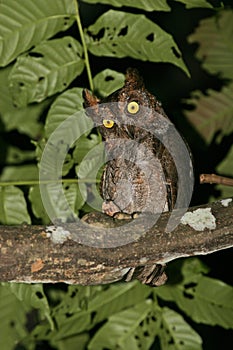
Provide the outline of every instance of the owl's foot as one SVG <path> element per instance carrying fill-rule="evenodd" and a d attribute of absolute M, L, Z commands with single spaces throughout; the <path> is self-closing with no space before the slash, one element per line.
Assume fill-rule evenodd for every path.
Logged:
<path fill-rule="evenodd" d="M 137 218 L 139 214 L 138 212 L 135 212 L 131 214 L 123 212 L 120 209 L 113 201 L 104 201 L 102 205 L 102 211 L 109 216 L 113 217 L 114 219 L 121 220 L 129 220 Z"/>
<path fill-rule="evenodd" d="M 118 206 L 112 201 L 104 201 L 102 205 L 102 212 L 109 216 L 113 217 L 115 214 L 120 212 L 120 210 Z"/>
<path fill-rule="evenodd" d="M 127 274 L 125 280 L 127 282 L 131 281 L 133 279 L 137 279 L 142 283 L 151 286 L 156 287 L 165 284 L 166 280 L 167 280 L 167 276 L 165 272 L 165 265 L 155 264 L 151 265 L 149 265 L 137 267 L 135 268 L 131 268 Z"/>

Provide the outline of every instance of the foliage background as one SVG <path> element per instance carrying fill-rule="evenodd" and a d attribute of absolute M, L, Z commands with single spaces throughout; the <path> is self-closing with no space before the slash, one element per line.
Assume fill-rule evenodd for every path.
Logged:
<path fill-rule="evenodd" d="M 153 290 L 134 282 L 130 284 L 114 284 L 110 286 L 83 287 L 59 285 L 55 286 L 2 284 L 0 291 L 0 341 L 2 349 L 62 349 L 66 347 L 84 349 L 118 348 L 147 349 L 201 349 L 201 335 L 204 349 L 226 348 L 232 338 L 228 328 L 232 328 L 232 280 L 229 268 L 233 251 L 225 251 L 203 258 L 182 260 L 170 264 L 168 269 L 169 283 L 164 287 Z M 171 35 L 178 46 L 191 76 L 184 73 L 186 69 L 178 54 L 169 54 L 158 47 L 149 57 L 144 57 L 142 52 L 135 57 L 129 52 L 119 58 L 107 47 L 107 56 L 99 49 L 91 48 L 92 38 L 101 39 L 101 32 L 89 35 L 86 31 L 86 40 L 89 45 L 89 58 L 95 88 L 104 96 L 122 84 L 123 74 L 128 66 L 138 68 L 143 74 L 147 88 L 161 100 L 168 115 L 188 141 L 194 157 L 196 176 L 202 172 L 232 176 L 233 162 L 232 80 L 233 76 L 233 54 L 232 45 L 233 25 L 230 1 L 157 1 L 166 11 L 146 11 L 146 6 L 152 2 L 144 0 L 141 7 L 130 7 L 130 2 L 123 2 L 129 7 L 117 8 L 112 7 L 120 1 L 98 4 L 93 0 L 78 2 L 83 27 L 88 28 L 109 10 L 124 11 L 127 22 L 130 13 L 137 15 L 144 14 L 148 19 Z M 40 203 L 38 185 L 30 185 L 30 181 L 38 181 L 37 165 L 46 139 L 67 113 L 82 107 L 81 91 L 83 87 L 89 88 L 90 81 L 84 68 L 83 49 L 79 32 L 74 17 L 68 15 L 70 6 L 74 6 L 74 0 L 56 0 L 48 6 L 48 2 L 40 0 L 40 11 L 50 17 L 64 6 L 68 14 L 62 17 L 62 23 L 43 27 L 50 33 L 46 38 L 56 39 L 51 43 L 41 42 L 40 21 L 34 20 L 35 30 L 31 36 L 37 40 L 33 45 L 26 42 L 28 32 L 17 39 L 17 25 L 11 44 L 6 45 L 2 39 L 8 35 L 6 28 L 14 28 L 14 22 L 5 23 L 4 15 L 0 22 L 0 49 L 1 53 L 0 86 L 0 168 L 0 220 L 1 224 L 40 223 L 48 224 L 49 220 Z M 74 152 L 68 155 L 63 170 L 64 178 L 76 177 L 78 166 L 84 153 L 100 141 L 99 137 L 94 131 L 75 145 Z M 200 186 L 197 181 L 192 204 L 199 204 L 233 195 L 231 188 L 207 185 Z M 28 14 L 36 16 L 33 0 L 2 0 L 0 15 L 7 12 L 5 5 L 13 10 L 15 22 L 21 12 L 26 19 Z M 80 214 L 88 210 L 76 186 L 64 185 L 64 190 L 73 209 Z M 144 33 L 143 24 L 133 29 L 131 38 L 126 38 L 135 51 L 144 41 L 137 38 Z M 106 67 L 119 73 L 110 72 L 114 79 L 106 81 L 102 72 Z M 66 71 L 64 63 L 73 62 Z M 83 186 L 83 195 L 87 194 L 87 187 Z M 82 178 L 88 177 L 88 167 Z M 50 69 L 53 73 L 44 78 Z M 122 26 L 122 37 L 126 35 Z M 41 61 L 45 56 L 45 66 Z"/>

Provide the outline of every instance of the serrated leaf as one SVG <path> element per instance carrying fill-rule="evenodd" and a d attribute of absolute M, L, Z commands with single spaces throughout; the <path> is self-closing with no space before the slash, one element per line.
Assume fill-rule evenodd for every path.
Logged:
<path fill-rule="evenodd" d="M 95 91 L 102 97 L 106 97 L 108 96 L 117 90 L 123 87 L 125 79 L 125 75 L 116 71 L 109 69 L 105 69 L 96 75 L 93 80 L 94 88 Z"/>
<path fill-rule="evenodd" d="M 157 1 L 151 0 L 138 0 L 134 2 L 130 0 L 83 0 L 83 1 L 88 3 L 93 4 L 99 3 L 108 4 L 112 6 L 120 7 L 124 6 L 137 8 L 141 9 L 145 11 L 170 11 L 170 7 L 167 4 L 165 0 L 155 0 Z"/>
<path fill-rule="evenodd" d="M 10 284 L 4 283 L 0 284 L 0 324 L 1 346 L 1 350 L 13 350 L 18 342 L 26 336 L 28 332 L 26 328 L 26 313 L 30 310 L 25 304 L 21 303 L 11 291 L 10 288 Z"/>
<path fill-rule="evenodd" d="M 42 319 L 47 318 L 50 324 L 52 330 L 54 327 L 53 321 L 50 315 L 50 309 L 47 298 L 44 292 L 42 284 L 34 284 L 32 285 L 20 283 L 13 283 L 9 286 L 11 291 L 17 298 L 19 300 L 29 307 L 30 308 L 40 309 L 40 314 Z"/>
<path fill-rule="evenodd" d="M 179 50 L 171 35 L 162 30 L 162 29 L 143 15 L 132 14 L 113 10 L 109 10 L 97 19 L 97 21 L 86 30 L 85 35 L 88 50 L 93 54 L 99 56 L 107 56 L 120 58 L 129 56 L 133 58 L 145 61 L 160 62 L 168 62 L 173 64 L 184 70 L 189 75 L 188 71 L 183 61 Z"/>
<path fill-rule="evenodd" d="M 83 100 L 82 96 L 83 88 L 73 88 L 66 91 L 59 96 L 54 102 L 51 107 L 49 111 L 46 119 L 45 130 L 45 135 L 47 139 L 56 129 L 59 125 L 71 116 L 72 116 L 77 112 L 83 110 Z M 83 114 L 79 113 L 77 116 L 77 124 L 75 126 L 80 128 L 80 134 L 82 134 L 82 130 L 90 129 L 93 127 L 93 123 L 90 118 L 85 117 Z M 86 130 L 84 134 L 86 135 Z"/>
<path fill-rule="evenodd" d="M 174 0 L 182 3 L 183 3 L 187 6 L 184 6 L 188 9 L 193 8 L 200 8 L 198 7 L 205 8 L 213 8 L 213 6 L 209 3 L 205 1 L 207 0 Z"/>
<path fill-rule="evenodd" d="M 137 329 L 140 328 L 140 324 L 146 319 L 151 310 L 152 304 L 152 300 L 146 300 L 137 305 L 114 315 L 110 316 L 107 322 L 95 335 L 90 342 L 88 346 L 88 350 L 92 350 L 96 349 L 103 350 L 107 348 L 114 349 L 127 349 L 138 350 L 138 344 L 136 336 L 137 334 Z M 154 336 L 152 339 L 152 344 Z M 108 337 L 105 336 L 108 334 Z"/>
<path fill-rule="evenodd" d="M 159 334 L 161 345 L 161 350 L 202 350 L 202 342 L 201 338 L 185 321 L 181 315 L 170 309 L 165 306 L 162 310 L 161 319 L 162 317 L 162 326 L 160 329 L 160 334 Z"/>
<path fill-rule="evenodd" d="M 1 115 L 0 117 L 4 125 L 5 131 L 10 131 L 16 129 L 21 133 L 27 135 L 31 138 L 36 139 L 38 138 L 42 131 L 42 124 L 40 121 L 40 117 L 44 111 L 51 102 L 51 99 L 48 99 L 39 104 L 32 104 L 26 107 L 20 109 L 13 106 L 13 102 L 9 92 L 8 85 L 8 77 L 11 70 L 13 66 L 7 66 L 9 67 L 0 70 L 0 82 L 1 80 L 0 89 L 0 95 Z"/>
<path fill-rule="evenodd" d="M 200 275 L 197 275 L 190 279 L 186 278 L 184 282 L 174 285 L 167 285 L 160 288 L 155 291 L 156 294 L 163 299 L 172 301 L 177 303 L 181 310 L 182 310 L 197 323 L 202 323 L 214 326 L 218 325 L 225 328 L 232 328 L 233 310 L 233 288 L 227 285 L 221 281 Z"/>
<path fill-rule="evenodd" d="M 199 42 L 199 47 L 196 53 L 197 58 L 202 61 L 202 66 L 209 72 L 213 74 L 219 74 L 223 78 L 229 79 L 233 79 L 233 47 L 232 43 L 233 31 L 233 10 L 223 10 L 218 12 L 216 16 L 202 20 L 199 25 L 195 32 L 188 37 L 189 43 Z"/>
<path fill-rule="evenodd" d="M 67 88 L 76 77 L 81 74 L 84 68 L 84 61 L 82 58 L 82 54 L 83 50 L 81 44 L 73 38 L 68 36 L 58 39 L 44 41 L 29 52 L 23 55 L 19 56 L 13 68 L 9 77 L 9 88 L 13 98 L 14 104 L 20 107 L 26 106 L 28 103 L 35 102 L 40 102 L 49 96 L 62 91 Z"/>
<path fill-rule="evenodd" d="M 185 113 L 186 116 L 190 122 L 197 130 L 201 135 L 206 142 L 209 143 L 211 142 L 215 134 L 219 131 L 221 132 L 221 136 L 227 135 L 233 132 L 233 120 L 232 116 L 233 110 L 233 84 L 223 87 L 222 91 L 218 92 L 211 89 L 207 90 L 208 95 L 204 95 L 204 94 L 198 91 L 192 93 L 191 99 L 186 100 L 187 103 L 192 105 L 196 108 L 190 111 L 186 110 Z"/>
<path fill-rule="evenodd" d="M 31 220 L 27 210 L 27 205 L 24 196 L 23 192 L 18 188 L 14 186 L 9 186 L 5 187 L 0 187 L 0 222 L 5 225 L 15 225 L 24 223 L 31 224 Z"/>
<path fill-rule="evenodd" d="M 28 0 L 24 0 L 23 3 L 16 0 L 2 0 L 0 4 L 0 65 L 4 66 L 12 61 L 21 53 L 44 40 L 53 36 L 57 33 L 68 29 L 74 23 L 74 16 L 71 15 L 74 13 L 74 4 L 73 0 L 56 0 L 48 2 L 47 0 L 34 1 Z"/>

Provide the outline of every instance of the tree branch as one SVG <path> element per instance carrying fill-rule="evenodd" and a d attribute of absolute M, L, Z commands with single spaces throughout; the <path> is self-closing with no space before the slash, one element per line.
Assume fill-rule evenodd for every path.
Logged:
<path fill-rule="evenodd" d="M 193 212 L 198 208 L 211 208 L 211 212 L 216 220 L 216 226 L 213 230 L 206 228 L 202 231 L 198 231 L 188 225 L 181 224 L 172 232 L 166 234 L 165 229 L 170 213 L 163 213 L 157 222 L 150 230 L 135 241 L 131 243 L 113 248 L 96 248 L 80 244 L 72 240 L 72 235 L 63 243 L 54 244 L 48 236 L 45 226 L 0 226 L 0 281 L 22 282 L 33 283 L 37 282 L 48 283 L 62 282 L 87 285 L 109 283 L 120 279 L 128 272 L 129 268 L 153 264 L 163 264 L 181 257 L 210 254 L 216 251 L 232 247 L 233 243 L 233 199 L 215 202 L 211 204 L 188 209 Z M 94 213 L 89 216 L 91 222 L 98 220 L 108 225 L 118 226 L 113 220 L 100 213 Z M 102 228 L 103 235 L 108 234 L 107 228 Z M 149 219 L 149 215 L 144 215 L 145 222 Z M 123 231 L 127 225 L 123 225 Z"/>

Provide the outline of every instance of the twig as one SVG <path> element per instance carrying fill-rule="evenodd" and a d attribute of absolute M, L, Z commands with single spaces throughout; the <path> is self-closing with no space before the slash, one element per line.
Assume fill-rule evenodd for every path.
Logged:
<path fill-rule="evenodd" d="M 215 174 L 201 174 L 200 177 L 200 183 L 202 184 L 206 183 L 215 184 L 220 184 L 228 186 L 233 186 L 233 179 L 231 178 L 226 177 L 217 175 Z"/>
<path fill-rule="evenodd" d="M 91 92 L 94 89 L 93 82 L 90 65 L 89 60 L 89 58 L 86 44 L 83 30 L 79 12 L 78 1 L 76 0 L 74 0 L 75 9 L 76 15 L 75 14 L 77 24 L 79 31 L 82 44 L 84 53 L 85 62 L 88 78 Z"/>

